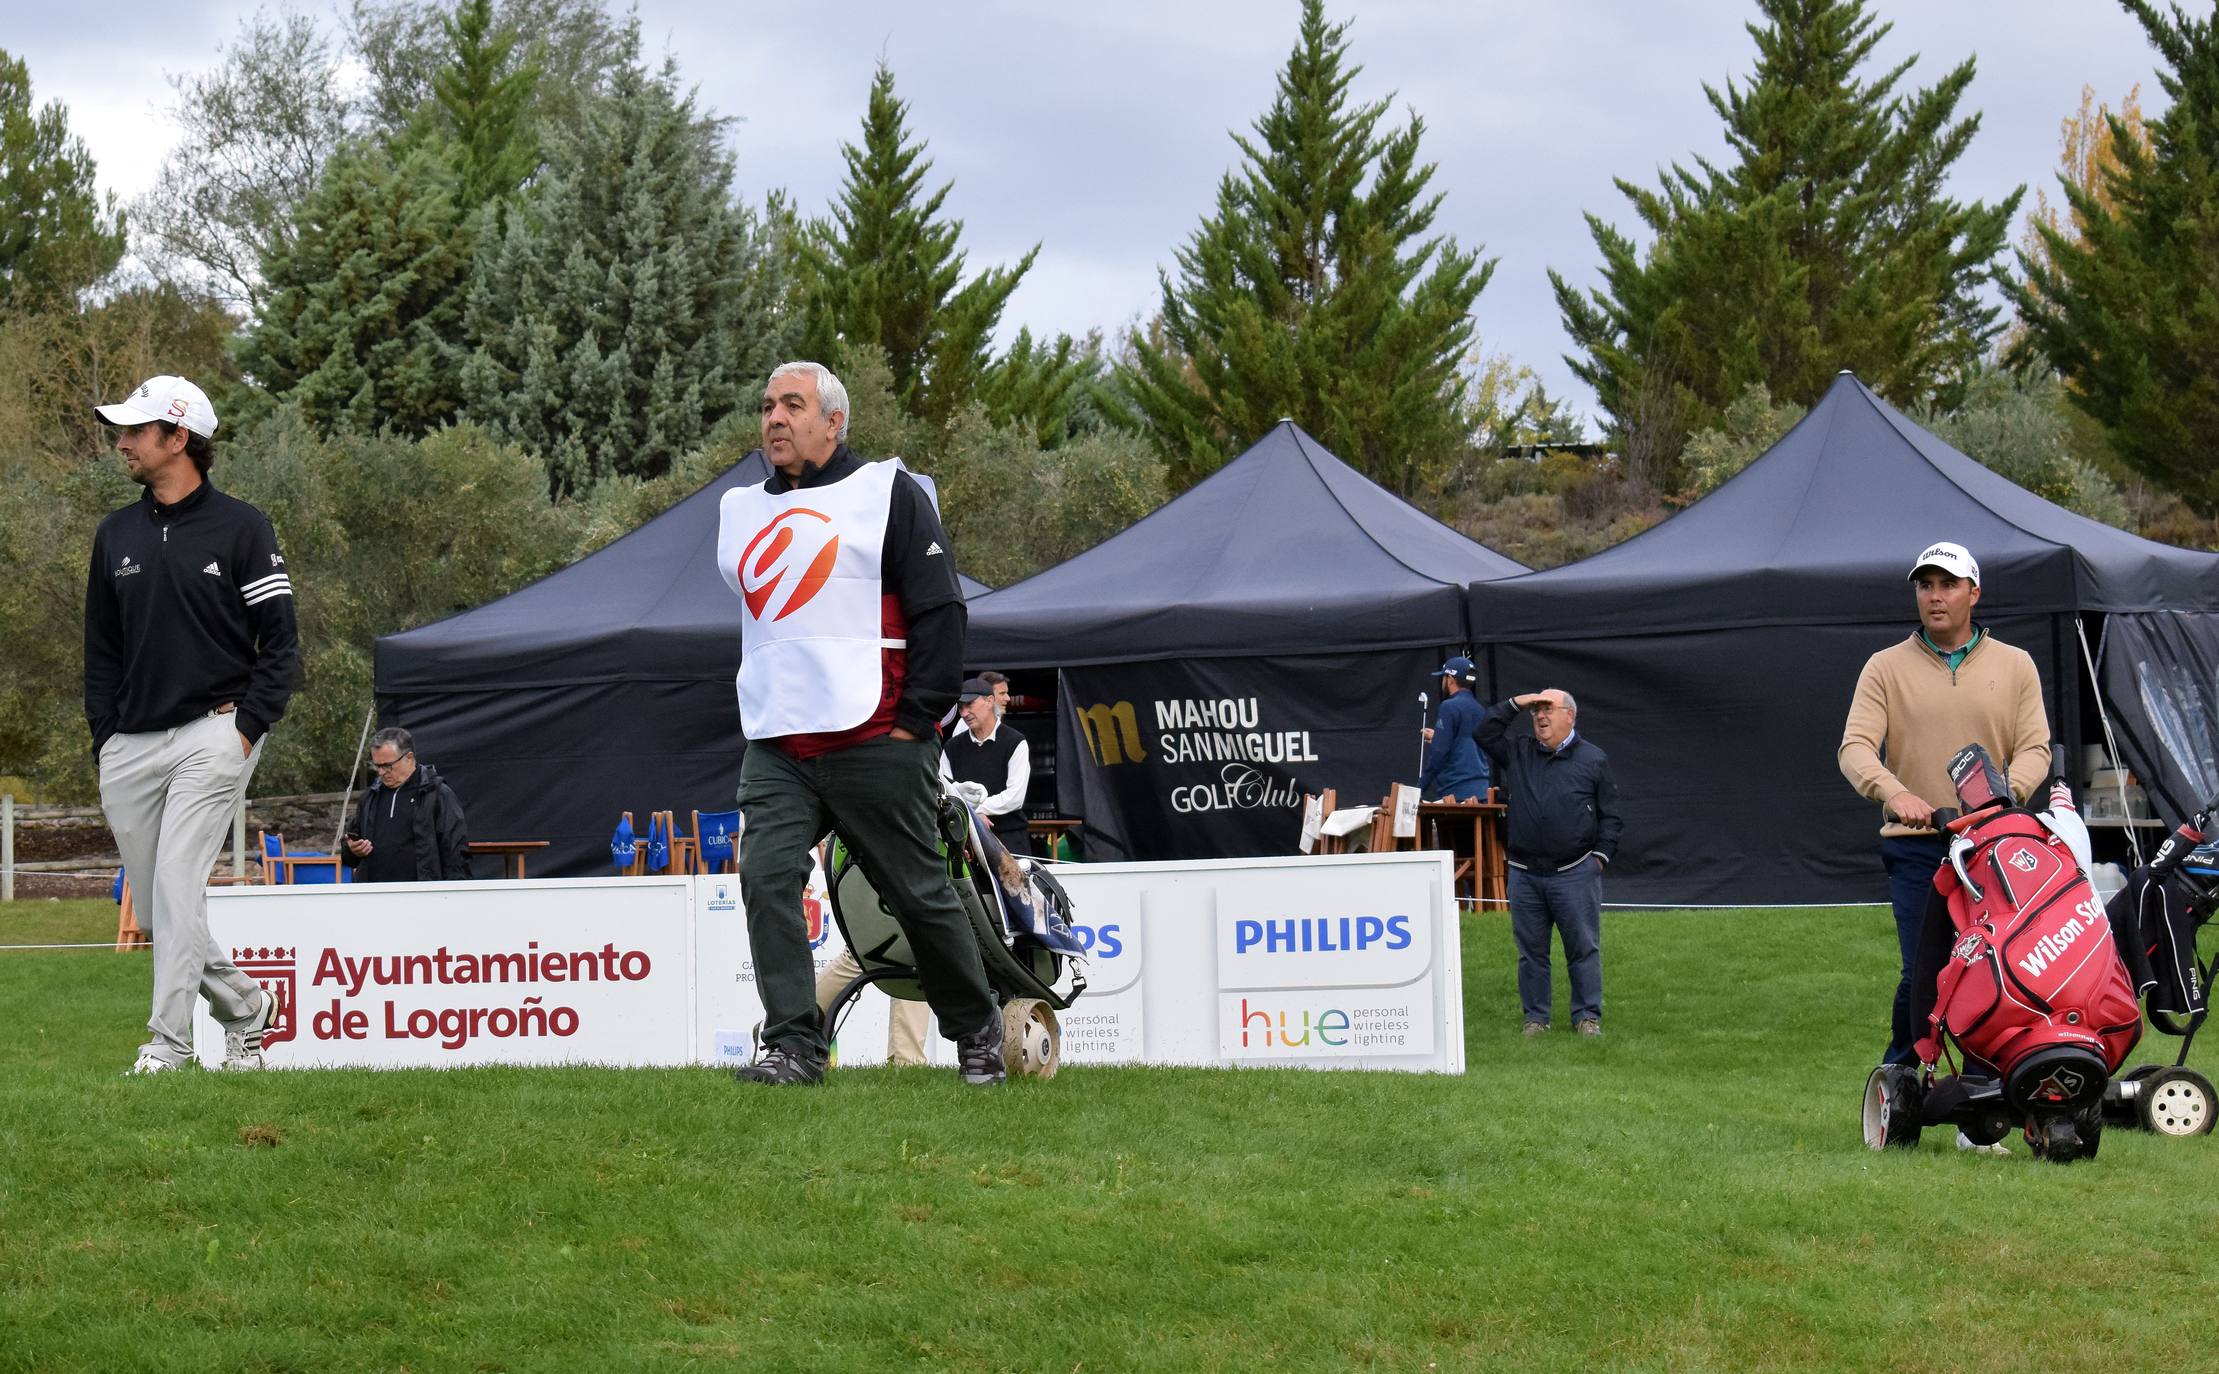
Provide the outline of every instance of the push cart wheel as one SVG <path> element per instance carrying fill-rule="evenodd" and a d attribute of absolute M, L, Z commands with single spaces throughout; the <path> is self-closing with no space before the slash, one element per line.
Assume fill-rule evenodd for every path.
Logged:
<path fill-rule="evenodd" d="M 1054 1077 L 1060 1065 L 1060 1026 L 1053 1009 L 1043 1000 L 1017 997 L 1004 1004 L 1004 1057 L 1007 1070 L 1013 1076 L 1047 1079 Z"/>
<path fill-rule="evenodd" d="M 2075 1112 L 2074 1120 L 2080 1138 L 2082 1157 L 2089 1160 L 2097 1157 L 2106 1120 L 2101 1102 Z"/>
<path fill-rule="evenodd" d="M 2157 1134 L 2174 1137 L 2184 1137 L 2210 1133 L 2219 1117 L 2212 1082 L 2198 1071 L 2165 1065 L 2142 1081 L 2139 1099 L 2143 1126 Z"/>
<path fill-rule="evenodd" d="M 2027 1124 L 2027 1136 L 2032 1154 L 2037 1158 L 2060 1164 L 2069 1163 L 2086 1155 L 2092 1155 L 2094 1150 L 2079 1131 L 2079 1113 L 2049 1112 L 2033 1117 Z"/>
<path fill-rule="evenodd" d="M 2136 1082 L 2153 1074 L 2167 1066 L 2157 1063 L 2146 1063 L 2135 1066 L 2126 1072 L 2118 1081 L 2129 1082 Z"/>
<path fill-rule="evenodd" d="M 1922 1128 L 1920 1113 L 1923 1091 L 1916 1069 L 1901 1065 L 1881 1065 L 1868 1076 L 1863 1105 L 1863 1133 L 1866 1145 L 1873 1150 L 1915 1147 L 1919 1140 Z"/>

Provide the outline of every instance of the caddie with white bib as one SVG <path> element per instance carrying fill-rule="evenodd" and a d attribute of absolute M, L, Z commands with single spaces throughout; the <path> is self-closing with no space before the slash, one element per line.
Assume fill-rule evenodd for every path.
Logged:
<path fill-rule="evenodd" d="M 744 1082 L 807 1084 L 821 1082 L 829 1046 L 818 1007 L 802 897 L 813 846 L 837 829 L 899 921 L 917 957 L 920 984 L 970 1083 L 1002 1079 L 1001 1021 L 967 914 L 949 882 L 936 825 L 940 726 L 957 700 L 966 615 L 946 535 L 925 491 L 896 458 L 864 464 L 845 447 L 848 399 L 839 379 L 819 364 L 797 361 L 774 370 L 760 400 L 763 452 L 775 472 L 764 484 L 728 491 L 721 500 L 717 564 L 740 602 L 741 658 L 736 684 L 747 749 L 742 766 L 740 871 L 752 956 L 765 1015 L 762 1056 L 737 1074 Z"/>

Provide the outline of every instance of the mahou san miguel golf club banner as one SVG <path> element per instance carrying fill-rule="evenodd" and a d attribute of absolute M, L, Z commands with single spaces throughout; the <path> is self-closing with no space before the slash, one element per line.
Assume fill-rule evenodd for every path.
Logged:
<path fill-rule="evenodd" d="M 751 1056 L 749 1029 L 762 1018 L 736 877 L 704 877 L 215 889 L 210 896 L 210 932 L 241 968 L 278 995 L 281 1013 L 265 1045 L 269 1067 L 459 1067 L 477 1064 L 735 1065 Z M 1080 1064 L 1268 1065 L 1462 1072 L 1461 966 L 1448 856 L 1434 853 L 1061 866 L 1079 936 L 1090 950 L 1087 993 L 1060 1015 L 1066 1063 Z M 884 1060 L 888 1002 L 867 991 L 839 1032 L 840 1063 L 853 1066 Z M 820 970 L 841 948 L 825 903 L 814 899 L 804 917 Z M 222 1031 L 201 1006 L 196 1043 L 204 1064 L 221 1061 Z M 945 1063 L 949 1046 L 933 1037 L 927 1049 Z"/>
<path fill-rule="evenodd" d="M 1057 775 L 1060 808 L 1085 818 L 1085 838 L 1095 857 L 1152 860 L 1296 853 L 1304 794 L 1334 787 L 1343 806 L 1377 803 L 1394 781 L 1416 782 L 1422 764 L 1420 695 L 1428 692 L 1437 709 L 1439 656 L 1431 650 L 1354 655 L 1167 661 L 1066 669 L 1061 673 Z"/>

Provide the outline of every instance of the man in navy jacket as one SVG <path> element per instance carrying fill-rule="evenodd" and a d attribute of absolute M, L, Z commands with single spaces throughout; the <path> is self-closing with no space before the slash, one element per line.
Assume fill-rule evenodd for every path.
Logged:
<path fill-rule="evenodd" d="M 1496 761 L 1498 779 L 1508 794 L 1507 853 L 1511 918 L 1519 956 L 1518 981 L 1527 1036 L 1549 1030 L 1552 1006 L 1549 941 L 1552 925 L 1560 934 L 1568 967 L 1574 1023 L 1582 1035 L 1601 1035 L 1600 883 L 1603 869 L 1614 856 L 1623 825 L 1607 755 L 1577 730 L 1577 706 L 1569 691 L 1550 689 L 1515 697 L 1489 709 L 1477 732 L 1478 744 Z M 1531 712 L 1532 732 L 1510 732 L 1520 712 Z"/>
<path fill-rule="evenodd" d="M 1470 658 L 1460 656 L 1449 659 L 1439 671 L 1444 696 L 1435 726 L 1423 731 L 1428 746 L 1419 785 L 1422 800 L 1484 800 L 1489 787 L 1489 765 L 1476 744 L 1475 733 L 1485 713 L 1470 690 L 1478 676 Z"/>

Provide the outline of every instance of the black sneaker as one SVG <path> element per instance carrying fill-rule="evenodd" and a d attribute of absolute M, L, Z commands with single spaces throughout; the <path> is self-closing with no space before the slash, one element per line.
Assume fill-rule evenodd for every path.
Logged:
<path fill-rule="evenodd" d="M 781 1046 L 773 1046 L 752 1063 L 733 1072 L 738 1081 L 780 1086 L 789 1085 L 817 1085 L 823 1082 L 825 1070 L 823 1063 L 788 1050 Z"/>
<path fill-rule="evenodd" d="M 1003 1054 L 1004 1034 L 1002 1013 L 998 1007 L 987 1024 L 979 1030 L 959 1038 L 956 1043 L 959 1075 L 965 1083 L 980 1086 L 1001 1083 L 1007 1078 Z"/>

